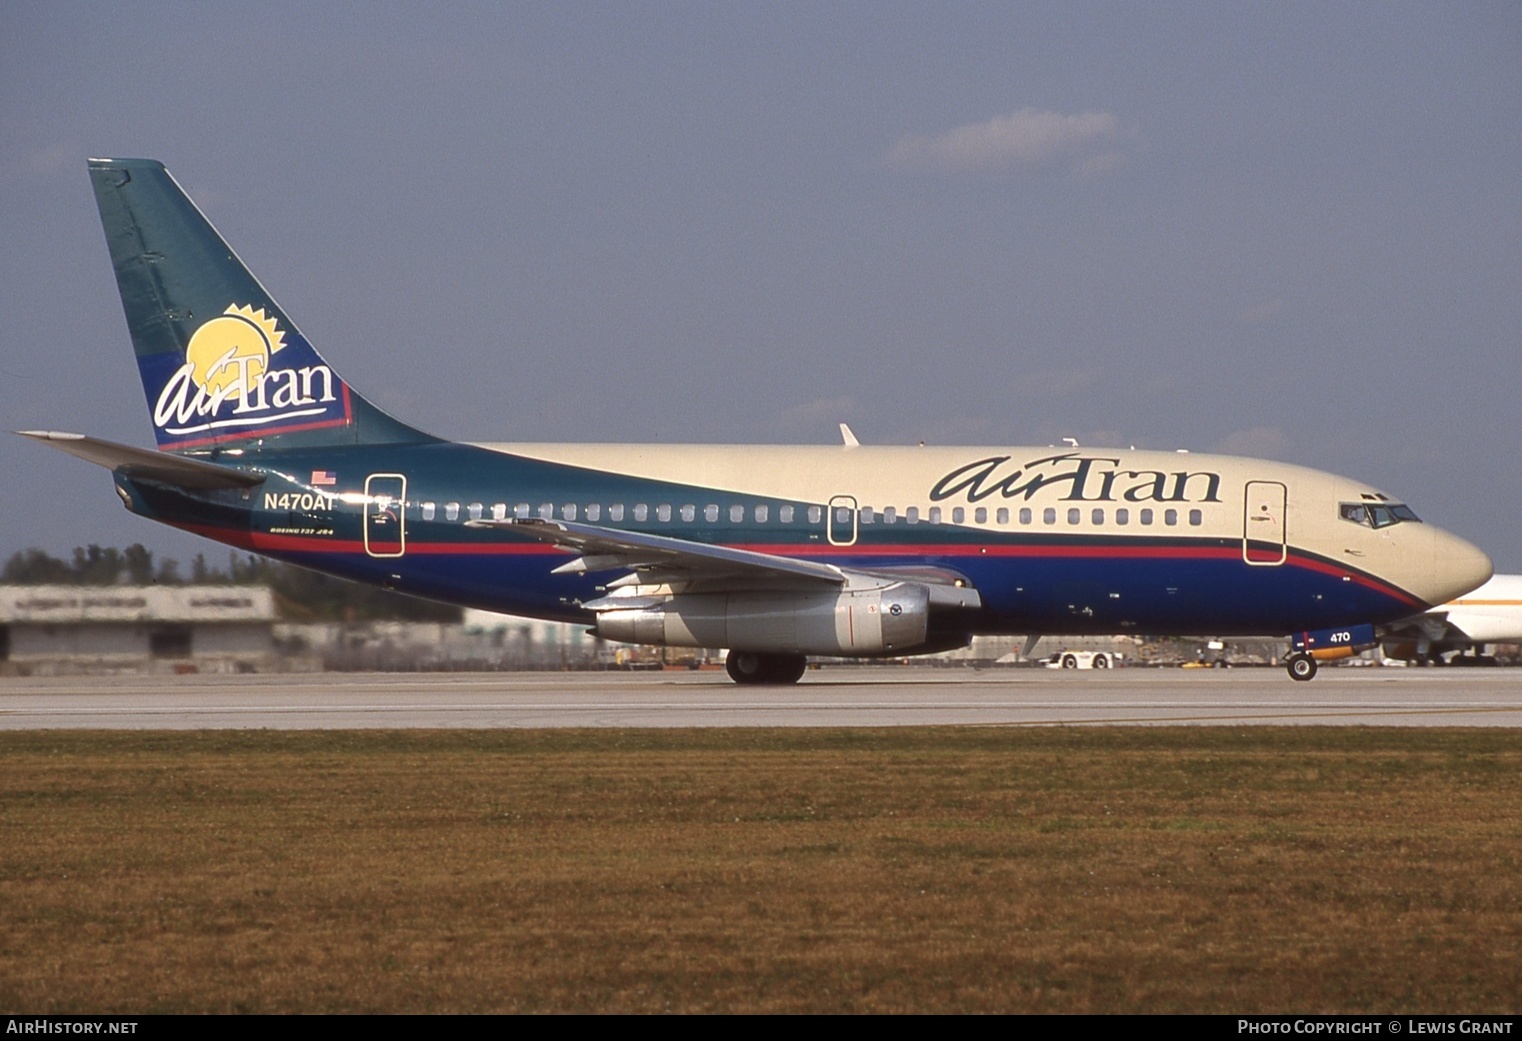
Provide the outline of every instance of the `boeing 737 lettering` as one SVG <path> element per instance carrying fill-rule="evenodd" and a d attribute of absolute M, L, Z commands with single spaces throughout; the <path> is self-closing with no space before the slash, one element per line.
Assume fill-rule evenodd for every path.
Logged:
<path fill-rule="evenodd" d="M 94 158 L 88 165 L 157 441 L 157 452 L 69 433 L 26 434 L 112 471 L 118 496 L 131 512 L 231 545 L 350 579 L 465 606 L 586 624 L 608 640 L 728 649 L 728 672 L 739 683 L 791 683 L 802 677 L 808 656 L 907 656 L 963 646 L 976 634 L 1288 635 L 1290 675 L 1309 680 L 1319 662 L 1374 645 L 1376 627 L 1454 599 L 1490 577 L 1491 561 L 1472 545 L 1421 520 L 1407 505 L 1359 481 L 1282 463 L 1233 457 L 1114 449 L 879 447 L 855 443 L 812 447 L 677 445 L 448 443 L 388 416 L 347 385 L 231 250 L 159 162 Z"/>

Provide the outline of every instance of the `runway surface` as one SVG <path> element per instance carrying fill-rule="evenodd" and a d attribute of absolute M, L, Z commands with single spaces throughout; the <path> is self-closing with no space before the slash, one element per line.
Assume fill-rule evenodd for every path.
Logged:
<path fill-rule="evenodd" d="M 1192 670 L 1135 668 L 1104 673 L 1047 670 L 834 667 L 810 672 L 800 685 L 786 688 L 737 688 L 721 672 L 263 675 L 0 678 L 0 729 L 263 729 L 848 726 L 947 725 L 1255 725 L 1522 726 L 1522 669 L 1325 669 L 1310 683 L 1293 683 L 1280 669 Z"/>

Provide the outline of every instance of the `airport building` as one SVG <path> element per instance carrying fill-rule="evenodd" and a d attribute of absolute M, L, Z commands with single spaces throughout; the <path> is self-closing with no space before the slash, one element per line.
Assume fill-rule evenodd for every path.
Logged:
<path fill-rule="evenodd" d="M 10 673 L 44 674 L 89 671 L 255 671 L 272 667 L 277 656 L 273 633 L 275 614 L 272 591 L 256 586 L 0 586 L 0 669 Z"/>
<path fill-rule="evenodd" d="M 225 585 L 195 586 L 0 586 L 0 673 L 33 675 L 126 672 L 488 671 L 683 668 L 717 667 L 723 652 L 608 643 L 589 634 L 587 625 L 550 622 L 475 610 L 465 611 L 462 623 L 371 621 L 292 623 L 278 620 L 272 591 L 266 587 Z M 1085 662 L 1101 654 L 1111 666 L 1192 663 L 1268 664 L 1280 650 L 1278 641 L 1144 641 L 1135 637 L 1045 637 L 1024 656 L 1024 636 L 979 636 L 966 648 L 911 659 L 915 664 L 960 667 L 1038 663 L 1072 653 Z M 880 659 L 865 664 L 893 665 L 903 659 Z"/>

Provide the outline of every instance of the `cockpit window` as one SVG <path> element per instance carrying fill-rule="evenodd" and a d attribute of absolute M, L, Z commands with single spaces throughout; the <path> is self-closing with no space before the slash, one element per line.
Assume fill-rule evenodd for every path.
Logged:
<path fill-rule="evenodd" d="M 1392 503 L 1341 503 L 1339 507 L 1339 516 L 1343 520 L 1377 529 L 1383 528 L 1404 522 L 1420 522 L 1416 514 L 1406 504 Z"/>

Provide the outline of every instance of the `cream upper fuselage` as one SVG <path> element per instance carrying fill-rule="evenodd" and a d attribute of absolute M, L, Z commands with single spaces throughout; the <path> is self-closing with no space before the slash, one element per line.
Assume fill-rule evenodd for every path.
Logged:
<path fill-rule="evenodd" d="M 578 507 L 615 505 L 597 486 L 598 472 L 650 482 L 648 530 L 731 544 L 761 544 L 781 555 L 810 555 L 849 565 L 913 556 L 968 573 L 990 607 L 1016 630 L 1032 627 L 1021 602 L 1071 608 L 1061 620 L 1077 631 L 1171 631 L 1216 616 L 1221 623 L 1194 631 L 1288 631 L 1365 611 L 1374 623 L 1451 599 L 1482 583 L 1492 571 L 1487 556 L 1460 538 L 1414 519 L 1389 523 L 1392 499 L 1375 488 L 1335 475 L 1278 462 L 1202 454 L 1081 448 L 727 446 L 595 444 L 493 444 L 480 446 L 500 455 L 576 468 L 581 502 L 566 499 L 566 487 L 503 491 L 506 510 Z M 800 503 L 799 522 L 780 524 L 774 511 L 758 524 L 755 502 Z M 807 525 L 802 504 L 823 506 L 823 526 Z M 746 522 L 731 522 L 734 507 L 740 507 Z M 1370 515 L 1377 507 L 1385 523 L 1377 527 Z M 1251 629 L 1270 621 L 1284 629 Z M 666 522 L 653 511 L 670 507 Z"/>

